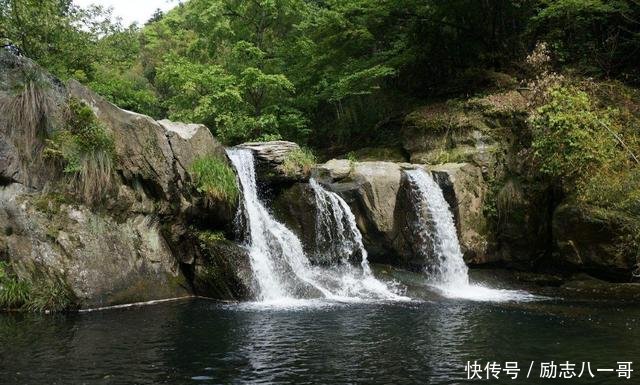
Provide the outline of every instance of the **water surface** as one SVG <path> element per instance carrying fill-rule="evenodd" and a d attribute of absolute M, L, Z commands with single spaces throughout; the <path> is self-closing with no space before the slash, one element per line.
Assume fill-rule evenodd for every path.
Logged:
<path fill-rule="evenodd" d="M 640 361 L 639 306 L 608 303 L 573 303 L 554 300 L 523 303 L 494 303 L 453 300 L 429 302 L 367 303 L 338 304 L 318 301 L 295 307 L 272 307 L 248 304 L 222 304 L 205 300 L 190 300 L 143 307 L 58 316 L 0 315 L 0 379 L 2 384 L 230 384 L 256 383 L 299 384 L 355 383 L 360 384 L 467 384 L 465 367 L 466 361 L 518 361 L 524 373 L 531 361 L 591 362 L 596 379 L 548 380 L 533 379 L 501 380 L 490 383 L 545 383 L 557 382 L 606 384 L 637 383 L 636 376 L 629 380 L 618 379 L 616 373 L 595 373 L 595 367 L 616 367 L 616 361 Z"/>

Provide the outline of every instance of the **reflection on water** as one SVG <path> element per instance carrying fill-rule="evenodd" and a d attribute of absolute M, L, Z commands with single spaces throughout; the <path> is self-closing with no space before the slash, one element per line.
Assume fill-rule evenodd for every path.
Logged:
<path fill-rule="evenodd" d="M 202 300 L 162 304 L 148 307 L 64 316 L 0 315 L 0 383 L 7 384 L 172 384 L 289 383 L 293 384 L 356 383 L 366 384 L 413 383 L 454 384 L 466 382 L 464 367 L 467 360 L 519 361 L 521 366 L 533 361 L 591 361 L 594 366 L 613 367 L 617 361 L 640 361 L 639 331 L 636 326 L 640 307 L 605 304 L 563 303 L 555 301 L 498 304 L 453 300 L 446 301 L 366 304 L 319 304 L 298 308 L 275 308 L 222 304 Z M 573 379 L 573 383 L 615 384 L 620 382 L 614 374 L 599 373 L 591 382 Z M 503 383 L 540 383 L 536 379 Z"/>

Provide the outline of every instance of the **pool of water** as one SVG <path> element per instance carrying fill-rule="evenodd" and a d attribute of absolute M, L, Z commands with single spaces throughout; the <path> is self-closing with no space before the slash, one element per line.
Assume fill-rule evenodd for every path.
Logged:
<path fill-rule="evenodd" d="M 521 372 L 516 380 L 509 379 L 502 373 L 490 383 L 547 383 L 558 382 L 604 384 L 638 383 L 639 374 L 631 373 L 631 380 L 619 379 L 617 372 L 596 372 L 597 368 L 617 368 L 617 361 L 640 361 L 640 305 L 551 300 L 520 303 L 499 303 L 453 300 L 415 302 L 338 304 L 319 301 L 303 303 L 290 307 L 247 304 L 223 304 L 205 300 L 187 300 L 150 306 L 67 315 L 39 316 L 20 314 L 0 315 L 0 384 L 239 384 L 243 383 L 288 384 L 453 384 L 468 383 L 466 364 L 477 360 L 479 364 L 517 362 Z M 540 380 L 538 364 L 542 361 L 577 363 L 578 373 L 582 362 L 590 362 L 594 378 L 581 377 L 568 380 Z M 533 360 L 534 366 L 529 379 L 524 378 Z"/>

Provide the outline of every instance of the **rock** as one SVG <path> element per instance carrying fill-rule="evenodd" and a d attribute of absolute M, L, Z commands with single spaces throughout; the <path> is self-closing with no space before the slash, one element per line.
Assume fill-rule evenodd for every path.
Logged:
<path fill-rule="evenodd" d="M 406 263 L 411 257 L 411 248 L 399 227 L 403 224 L 400 219 L 406 216 L 398 205 L 397 198 L 401 185 L 403 164 L 387 162 L 354 162 L 333 160 L 318 166 L 313 173 L 328 189 L 340 194 L 350 207 L 356 219 L 357 224 L 363 235 L 363 242 L 369 254 L 370 260 L 388 263 Z"/>
<path fill-rule="evenodd" d="M 284 164 L 288 156 L 293 152 L 302 150 L 299 145 L 293 142 L 283 141 L 272 141 L 270 142 L 249 142 L 238 145 L 237 148 L 242 148 L 251 150 L 254 154 L 256 165 L 256 171 L 258 179 L 263 182 L 270 184 L 293 183 L 306 180 L 308 176 L 304 170 L 285 170 Z"/>
<path fill-rule="evenodd" d="M 255 291 L 251 267 L 247 250 L 228 240 L 209 240 L 200 238 L 198 256 L 193 267 L 193 285 L 195 293 L 200 296 L 229 300 L 245 300 L 253 298 Z"/>
<path fill-rule="evenodd" d="M 610 300 L 612 299 L 624 301 L 631 301 L 635 303 L 640 299 L 640 283 L 613 283 L 600 280 L 585 274 L 578 274 L 560 287 L 561 293 L 565 296 L 573 298 L 594 299 L 605 299 Z"/>
<path fill-rule="evenodd" d="M 491 168 L 494 161 L 493 153 L 496 149 L 495 141 L 490 134 L 491 129 L 486 123 L 482 113 L 475 111 L 469 111 L 460 106 L 453 103 L 437 103 L 420 108 L 407 116 L 401 133 L 403 148 L 410 156 L 411 163 L 430 164 L 472 162 L 483 168 L 483 172 L 488 172 Z"/>
<path fill-rule="evenodd" d="M 11 228 L 11 235 L 3 235 L 7 253 L 23 278 L 28 278 L 29 273 L 35 271 L 53 271 L 62 276 L 75 295 L 81 308 L 89 308 L 185 296 L 191 295 L 189 286 L 160 231 L 159 224 L 151 217 L 139 215 L 131 217 L 121 224 L 109 217 L 92 212 L 85 207 L 56 202 L 53 197 L 29 193 L 27 189 L 15 183 L 0 189 L 0 222 Z"/>
<path fill-rule="evenodd" d="M 627 234 L 624 222 L 627 218 L 621 213 L 599 209 L 592 207 L 566 204 L 558 207 L 553 214 L 553 230 L 558 257 L 561 263 L 565 265 L 594 273 L 608 278 L 629 279 L 639 264 L 632 250 L 624 250 L 622 238 Z"/>
<path fill-rule="evenodd" d="M 317 258 L 316 237 L 316 227 L 317 209 L 314 192 L 308 183 L 295 183 L 294 185 L 283 190 L 273 202 L 274 212 L 276 219 L 283 223 L 298 236 L 302 243 L 306 254 L 313 263 L 318 264 L 324 264 L 328 262 Z"/>
<path fill-rule="evenodd" d="M 61 276 L 77 298 L 78 305 L 83 308 L 118 304 L 191 295 L 195 269 L 207 265 L 200 256 L 210 255 L 200 251 L 193 237 L 193 228 L 198 226 L 212 230 L 225 230 L 231 227 L 236 207 L 226 202 L 212 202 L 194 189 L 190 172 L 192 163 L 200 157 L 211 156 L 228 162 L 224 149 L 205 126 L 164 121 L 157 122 L 150 117 L 118 108 L 76 81 L 70 81 L 67 86 L 45 73 L 28 59 L 16 57 L 0 50 L 0 97 L 8 93 L 12 84 L 24 81 L 24 67 L 40 71 L 51 86 L 48 91 L 61 109 L 70 96 L 82 100 L 93 109 L 99 121 L 113 137 L 116 151 L 115 174 L 111 190 L 99 207 L 88 207 L 64 192 L 65 176 L 42 167 L 44 179 L 34 178 L 39 175 L 22 159 L 8 137 L 5 116 L 0 117 L 0 224 L 10 230 L 0 233 L 0 257 L 10 262 L 25 279 L 39 272 Z M 227 249 L 213 248 L 210 253 L 217 253 L 216 267 L 220 268 Z M 217 288 L 238 286 L 235 281 L 218 283 Z M 221 289 L 210 295 L 229 294 Z M 220 279 L 232 279 L 228 274 L 222 274 Z M 56 117 L 56 111 L 51 111 L 50 118 Z"/>
<path fill-rule="evenodd" d="M 483 179 L 482 172 L 479 167 L 468 163 L 451 163 L 430 167 L 434 177 L 443 191 L 444 195 L 452 210 L 457 228 L 461 247 L 467 263 L 478 264 L 495 262 L 496 256 L 488 253 L 488 224 L 483 212 L 487 187 Z"/>

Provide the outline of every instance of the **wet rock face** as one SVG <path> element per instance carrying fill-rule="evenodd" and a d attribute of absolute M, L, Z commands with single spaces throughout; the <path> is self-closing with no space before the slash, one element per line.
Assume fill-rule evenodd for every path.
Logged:
<path fill-rule="evenodd" d="M 273 202 L 273 212 L 276 218 L 294 232 L 302 242 L 305 253 L 314 264 L 323 264 L 328 262 L 318 258 L 317 259 L 316 231 L 317 208 L 314 193 L 308 183 L 296 183 L 292 186 L 285 189 L 277 196 Z"/>
<path fill-rule="evenodd" d="M 356 219 L 357 224 L 363 236 L 363 242 L 369 254 L 369 260 L 375 261 L 405 264 L 411 258 L 411 248 L 401 229 L 405 220 L 401 220 L 406 216 L 405 207 L 399 198 L 402 179 L 402 164 L 387 162 L 350 162 L 346 160 L 333 160 L 319 166 L 314 170 L 314 174 L 328 189 L 337 193 L 343 198 L 350 207 Z"/>
<path fill-rule="evenodd" d="M 480 167 L 466 163 L 453 163 L 430 167 L 435 180 L 439 184 L 448 203 L 453 213 L 464 258 L 467 263 L 478 264 L 486 263 L 495 261 L 495 257 L 488 252 L 488 225 L 487 220 L 483 212 L 487 186 L 483 179 Z"/>
<path fill-rule="evenodd" d="M 598 210 L 594 208 L 571 205 L 562 205 L 555 210 L 553 217 L 553 227 L 557 256 L 562 264 L 571 267 L 592 272 L 606 278 L 629 280 L 633 272 L 637 267 L 639 262 L 633 252 L 622 247 L 621 237 L 625 236 L 624 217 L 617 213 Z"/>

